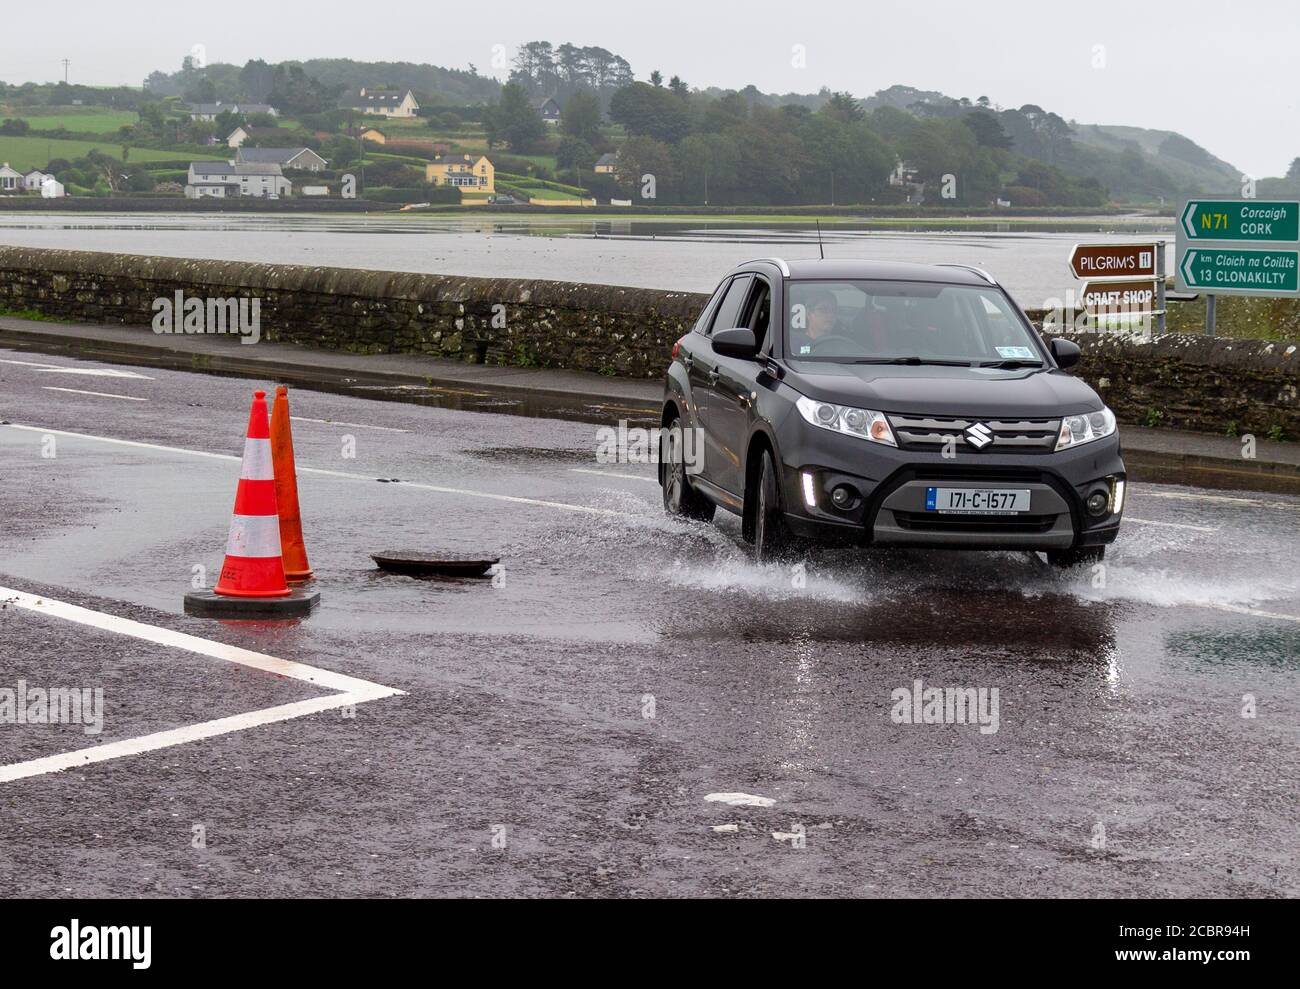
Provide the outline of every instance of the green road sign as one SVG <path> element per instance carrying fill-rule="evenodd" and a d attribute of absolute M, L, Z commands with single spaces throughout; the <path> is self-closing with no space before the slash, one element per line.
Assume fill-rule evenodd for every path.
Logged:
<path fill-rule="evenodd" d="M 1212 247 L 1187 249 L 1182 256 L 1178 271 L 1187 288 L 1252 295 L 1275 295 L 1300 291 L 1300 252 L 1293 250 L 1254 250 Z"/>
<path fill-rule="evenodd" d="M 1294 243 L 1300 240 L 1300 202 L 1267 202 L 1251 200 L 1221 201 L 1189 200 L 1180 217 L 1180 235 L 1190 240 L 1209 241 L 1253 241 L 1265 243 Z"/>

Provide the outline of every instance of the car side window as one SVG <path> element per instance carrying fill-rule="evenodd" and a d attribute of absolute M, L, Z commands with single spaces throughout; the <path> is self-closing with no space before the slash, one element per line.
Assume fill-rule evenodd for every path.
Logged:
<path fill-rule="evenodd" d="M 709 333 L 717 330 L 734 328 L 741 325 L 740 321 L 743 307 L 747 300 L 749 288 L 754 276 L 746 274 L 733 279 L 717 309 Z"/>
<path fill-rule="evenodd" d="M 761 352 L 766 342 L 771 320 L 772 291 L 768 282 L 760 276 L 755 276 L 752 294 L 749 301 L 747 318 L 743 324 L 752 330 L 757 346 Z"/>
<path fill-rule="evenodd" d="M 706 335 L 710 332 L 711 320 L 721 299 L 725 294 L 729 284 L 725 279 L 710 297 L 692 328 L 692 332 Z"/>

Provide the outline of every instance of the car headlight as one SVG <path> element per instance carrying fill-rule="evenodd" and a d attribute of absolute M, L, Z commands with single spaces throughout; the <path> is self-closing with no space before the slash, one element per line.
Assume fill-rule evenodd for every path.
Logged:
<path fill-rule="evenodd" d="M 1117 428 L 1116 418 L 1109 408 L 1104 407 L 1101 411 L 1065 417 L 1062 421 L 1061 429 L 1055 449 L 1058 451 L 1109 436 L 1115 433 Z"/>
<path fill-rule="evenodd" d="M 798 410 L 806 421 L 813 425 L 832 431 L 891 446 L 897 446 L 892 430 L 885 416 L 879 412 L 838 405 L 814 400 L 805 396 L 800 396 L 796 403 Z"/>

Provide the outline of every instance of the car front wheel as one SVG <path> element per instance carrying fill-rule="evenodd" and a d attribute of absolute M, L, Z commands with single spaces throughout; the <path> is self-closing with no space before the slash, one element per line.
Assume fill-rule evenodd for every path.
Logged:
<path fill-rule="evenodd" d="M 778 558 L 789 549 L 790 537 L 785 522 L 780 499 L 780 486 L 775 462 L 770 451 L 764 449 L 759 470 L 759 474 L 754 492 L 755 502 L 753 521 L 753 539 L 756 561 L 761 562 L 770 562 Z"/>
<path fill-rule="evenodd" d="M 1048 563 L 1062 569 L 1069 569 L 1098 564 L 1104 560 L 1105 552 L 1105 546 L 1096 546 L 1092 547 L 1083 547 L 1065 550 L 1049 550 L 1046 554 Z"/>

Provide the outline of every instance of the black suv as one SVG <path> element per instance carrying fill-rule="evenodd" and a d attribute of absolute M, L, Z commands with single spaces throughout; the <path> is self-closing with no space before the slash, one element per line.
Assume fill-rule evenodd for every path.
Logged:
<path fill-rule="evenodd" d="M 773 557 L 792 536 L 832 541 L 929 547 L 1040 550 L 1061 567 L 1101 560 L 1120 529 L 1126 477 L 1114 415 L 1087 384 L 1063 371 L 1079 360 L 1080 348 L 1061 338 L 1046 344 L 1003 288 L 987 273 L 968 266 L 837 260 L 761 259 L 738 266 L 722 280 L 690 333 L 675 343 L 667 376 L 659 473 L 667 512 L 708 521 L 718 505 L 739 515 L 760 560 Z"/>

